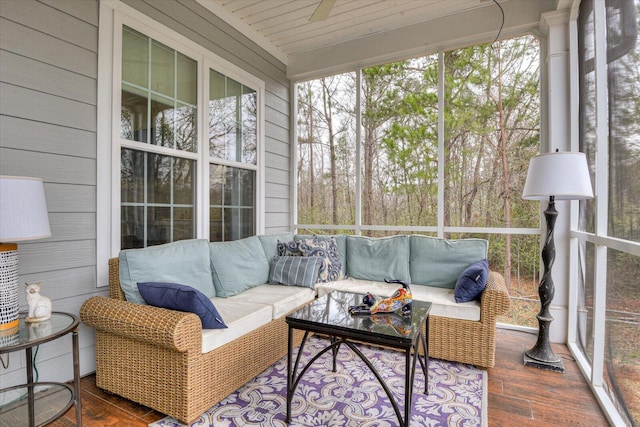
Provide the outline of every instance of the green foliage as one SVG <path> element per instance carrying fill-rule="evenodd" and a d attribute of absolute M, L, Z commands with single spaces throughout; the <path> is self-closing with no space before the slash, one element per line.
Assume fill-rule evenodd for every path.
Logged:
<path fill-rule="evenodd" d="M 539 227 L 539 204 L 522 200 L 520 196 L 530 158 L 539 151 L 540 130 L 538 42 L 534 37 L 529 36 L 490 44 L 444 52 L 444 140 L 445 164 L 438 165 L 438 63 L 436 54 L 362 69 L 362 135 L 361 158 L 356 160 L 355 121 L 355 77 L 353 73 L 326 78 L 332 89 L 327 100 L 320 96 L 320 80 L 299 84 L 299 122 L 298 195 L 298 218 L 300 223 L 331 224 L 331 175 L 329 166 L 335 159 L 338 181 L 337 191 L 339 224 L 355 224 L 355 163 L 362 164 L 362 197 L 363 225 L 437 225 L 438 203 L 438 166 L 444 169 L 445 226 L 486 227 Z M 500 236 L 491 236 L 491 262 L 501 266 L 510 258 L 519 272 L 533 275 L 539 262 L 539 239 L 520 241 L 517 237 L 507 240 Z M 330 158 L 328 152 L 327 111 L 331 113 L 336 158 Z M 506 251 L 514 255 L 505 257 Z"/>

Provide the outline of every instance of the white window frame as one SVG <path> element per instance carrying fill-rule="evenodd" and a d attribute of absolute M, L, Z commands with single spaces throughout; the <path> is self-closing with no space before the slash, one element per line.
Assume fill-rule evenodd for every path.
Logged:
<path fill-rule="evenodd" d="M 180 156 L 196 159 L 196 184 L 195 237 L 209 239 L 209 164 L 214 163 L 255 171 L 255 209 L 254 213 L 256 234 L 264 233 L 265 209 L 265 82 L 169 28 L 117 0 L 101 0 L 99 15 L 98 72 L 96 189 L 96 261 L 97 287 L 108 286 L 108 259 L 117 256 L 120 250 L 120 150 L 124 147 L 137 149 L 137 144 L 120 139 L 121 69 L 122 47 L 122 25 L 127 26 L 197 61 L 198 79 L 198 149 L 197 153 L 181 152 Z M 209 72 L 211 68 L 255 90 L 257 95 L 257 156 L 255 165 L 209 157 L 207 118 L 208 114 Z M 146 150 L 173 156 L 176 150 L 160 147 L 149 147 L 145 144 Z"/>

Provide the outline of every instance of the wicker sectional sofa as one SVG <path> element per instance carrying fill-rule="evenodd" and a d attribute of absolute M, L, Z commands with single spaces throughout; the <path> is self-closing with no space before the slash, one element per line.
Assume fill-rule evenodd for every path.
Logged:
<path fill-rule="evenodd" d="M 453 241 L 417 236 L 396 236 L 378 239 L 342 235 L 321 237 L 338 247 L 341 276 L 326 278 L 314 288 L 268 284 L 272 260 L 277 254 L 277 242 L 306 240 L 311 237 L 287 233 L 277 236 L 258 236 L 233 242 L 215 243 L 191 241 L 122 252 L 119 257 L 109 260 L 109 297 L 91 297 L 81 306 L 80 315 L 84 323 L 96 329 L 96 379 L 98 387 L 144 405 L 188 423 L 271 365 L 287 353 L 287 327 L 284 315 L 314 298 L 335 290 L 370 292 L 382 296 L 391 295 L 398 285 L 383 282 L 385 278 L 410 281 L 414 298 L 434 302 L 429 321 L 429 356 L 484 367 L 494 366 L 496 318 L 509 310 L 509 298 L 503 278 L 499 273 L 491 271 L 480 300 L 458 304 L 454 300 L 450 281 L 459 275 L 464 266 L 486 256 L 487 242 L 474 239 Z M 170 251 L 193 244 L 203 259 L 201 246 L 208 246 L 213 287 L 209 295 L 227 324 L 227 329 L 204 329 L 197 314 L 146 305 L 135 293 L 135 280 L 176 281 L 193 273 L 193 265 L 183 265 L 192 248 L 178 253 Z M 301 332 L 293 335 L 299 344 Z M 430 276 L 436 283 L 429 285 Z"/>

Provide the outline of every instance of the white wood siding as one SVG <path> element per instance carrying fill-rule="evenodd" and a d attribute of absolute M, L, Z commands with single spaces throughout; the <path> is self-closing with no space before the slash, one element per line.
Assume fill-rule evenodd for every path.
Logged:
<path fill-rule="evenodd" d="M 99 4 L 97 0 L 0 0 L 0 174 L 38 176 L 44 178 L 52 238 L 19 244 L 20 282 L 42 281 L 43 294 L 52 298 L 54 310 L 78 313 L 81 304 L 90 296 L 107 294 L 107 287 L 96 287 L 96 226 L 96 158 L 97 148 L 96 125 Z M 266 233 L 276 233 L 289 229 L 289 84 L 283 64 L 193 0 L 178 0 L 170 2 L 126 0 L 125 3 L 185 36 L 264 81 L 266 85 L 266 186 Z M 66 381 L 72 379 L 71 338 L 65 338 L 41 346 L 36 362 L 41 381 Z M 2 387 L 26 381 L 24 351 L 9 354 L 9 367 L 0 371 Z M 95 371 L 94 333 L 92 329 L 80 326 L 81 374 Z M 22 308 L 26 310 L 25 295 L 21 294 Z"/>
<path fill-rule="evenodd" d="M 54 310 L 78 313 L 79 307 L 86 298 L 105 291 L 97 291 L 95 275 L 95 189 L 97 38 L 98 4 L 93 0 L 78 1 L 62 0 L 44 2 L 0 0 L 0 174 L 38 176 L 44 179 L 52 238 L 19 244 L 20 283 L 42 281 L 42 293 L 52 299 Z M 70 336 L 41 346 L 36 361 L 40 380 L 66 381 L 72 378 L 71 340 Z M 24 351 L 9 354 L 9 368 L 0 372 L 3 388 L 26 380 Z M 83 374 L 95 370 L 93 330 L 80 326 L 81 367 Z M 25 294 L 21 292 L 21 307 L 26 310 Z"/>

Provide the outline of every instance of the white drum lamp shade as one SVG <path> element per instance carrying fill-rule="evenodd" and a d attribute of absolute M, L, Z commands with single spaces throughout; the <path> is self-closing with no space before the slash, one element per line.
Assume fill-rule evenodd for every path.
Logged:
<path fill-rule="evenodd" d="M 593 194 L 588 167 L 585 154 L 578 152 L 553 152 L 540 154 L 531 159 L 523 193 L 523 199 L 534 200 L 545 200 L 552 196 L 557 200 L 572 200 L 593 198 Z"/>
<path fill-rule="evenodd" d="M 40 239 L 51 236 L 50 228 L 43 183 L 42 179 L 38 178 L 0 175 L 0 335 L 4 332 L 13 331 L 18 325 L 19 303 L 17 242 Z"/>

